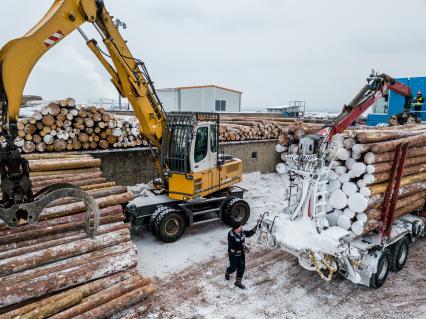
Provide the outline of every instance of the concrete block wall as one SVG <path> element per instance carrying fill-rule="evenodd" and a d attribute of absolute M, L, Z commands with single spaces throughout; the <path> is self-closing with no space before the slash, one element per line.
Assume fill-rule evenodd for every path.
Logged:
<path fill-rule="evenodd" d="M 156 177 L 156 173 L 149 148 L 143 147 L 138 148 L 126 149 L 117 149 L 94 151 L 86 151 L 85 154 L 89 153 L 102 161 L 102 171 L 105 177 L 110 181 L 114 181 L 119 185 L 134 185 L 140 183 L 146 183 Z M 279 155 L 275 150 L 276 140 L 266 140 L 262 141 L 249 141 L 221 143 L 220 147 L 223 152 L 234 157 L 239 158 L 243 161 L 243 165 L 244 173 L 259 171 L 264 173 L 274 171 L 276 165 L 280 160 Z"/>
<path fill-rule="evenodd" d="M 263 173 L 268 172 L 275 171 L 276 164 L 281 161 L 279 155 L 276 151 L 275 148 L 277 140 L 269 140 L 259 141 L 254 141 L 229 142 L 221 144 L 221 148 L 223 149 L 225 154 L 231 155 L 242 160 L 243 164 L 244 173 L 259 171 Z"/>
<path fill-rule="evenodd" d="M 105 177 L 110 181 L 115 181 L 119 185 L 124 185 L 128 186 L 140 183 L 146 183 L 155 178 L 156 174 L 154 170 L 154 164 L 151 157 L 149 148 L 142 147 L 137 148 L 118 150 L 92 151 L 86 152 L 97 158 L 101 159 L 102 163 L 101 169 Z"/>

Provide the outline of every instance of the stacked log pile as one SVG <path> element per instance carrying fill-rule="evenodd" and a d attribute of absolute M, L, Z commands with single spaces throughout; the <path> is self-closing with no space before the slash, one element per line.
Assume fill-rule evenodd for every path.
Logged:
<path fill-rule="evenodd" d="M 138 120 L 132 116 L 119 116 L 106 112 L 103 108 L 89 107 L 76 107 L 75 99 L 70 98 L 49 104 L 32 114 L 30 118 L 20 118 L 18 125 L 18 136 L 14 142 L 24 153 L 43 152 L 55 152 L 77 150 L 119 148 L 127 148 L 139 146 L 148 146 L 147 142 L 140 133 Z M 303 123 L 295 119 L 277 118 L 235 117 L 220 116 L 219 138 L 221 142 L 253 140 L 285 139 L 300 135 L 314 133 L 324 125 L 317 123 Z"/>
<path fill-rule="evenodd" d="M 135 245 L 131 242 L 129 226 L 123 223 L 123 204 L 133 199 L 134 195 L 125 188 L 106 181 L 100 170 L 100 160 L 84 155 L 57 153 L 59 154 L 27 154 L 31 170 L 31 181 L 35 190 L 59 182 L 67 182 L 77 185 L 86 190 L 95 198 L 100 210 L 100 225 L 94 238 L 89 238 L 85 231 L 85 207 L 83 203 L 73 198 L 62 198 L 51 203 L 44 209 L 37 224 L 27 224 L 22 221 L 18 227 L 11 229 L 0 223 L 0 318 L 102 318 L 111 317 L 120 318 L 140 307 L 143 300 L 155 291 L 150 278 L 141 276 L 137 270 L 137 253 Z"/>
<path fill-rule="evenodd" d="M 89 107 L 76 107 L 74 99 L 70 98 L 57 102 L 51 103 L 37 111 L 29 118 L 23 118 L 18 121 L 18 136 L 15 140 L 15 144 L 25 153 L 42 152 L 58 152 L 66 150 L 83 150 L 94 149 L 123 148 L 147 145 L 140 133 L 138 121 L 132 117 L 125 117 L 115 116 L 107 112 L 103 108 Z"/>
<path fill-rule="evenodd" d="M 220 121 L 219 136 L 219 141 L 234 141 L 255 140 L 280 139 L 280 144 L 286 144 L 287 140 L 295 138 L 297 140 L 299 136 L 316 132 L 323 126 L 322 124 L 308 123 L 303 123 L 299 121 L 291 120 L 282 118 L 266 119 L 251 117 L 237 118 L 221 117 Z"/>
<path fill-rule="evenodd" d="M 409 146 L 407 158 L 402 175 L 401 186 L 395 211 L 395 218 L 424 208 L 426 197 L 426 126 L 416 125 L 407 125 L 398 127 L 350 129 L 332 138 L 340 148 L 328 157 L 331 167 L 329 175 L 326 216 L 330 226 L 337 226 L 351 231 L 354 236 L 359 236 L 378 228 L 382 219 L 382 209 L 386 191 L 388 186 L 397 146 L 408 142 Z M 282 159 L 289 152 L 295 152 L 296 146 L 277 144 L 277 150 L 282 152 Z M 288 172 L 285 164 L 280 162 L 277 166 L 277 171 L 284 174 Z"/>

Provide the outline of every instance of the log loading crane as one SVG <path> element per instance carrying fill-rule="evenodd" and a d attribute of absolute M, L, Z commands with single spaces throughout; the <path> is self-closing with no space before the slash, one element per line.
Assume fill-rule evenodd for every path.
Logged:
<path fill-rule="evenodd" d="M 289 206 L 285 210 L 283 215 L 276 215 L 274 219 L 268 218 L 266 212 L 259 224 L 258 241 L 262 244 L 273 246 L 278 245 L 298 258 L 301 266 L 310 271 L 317 271 L 322 279 L 330 280 L 335 272 L 357 284 L 378 288 L 384 283 L 390 269 L 397 271 L 403 269 L 408 253 L 408 244 L 421 236 L 425 230 L 425 221 L 420 214 L 411 214 L 398 219 L 393 218 L 399 186 L 394 186 L 392 180 L 388 186 L 390 194 L 385 196 L 390 204 L 382 217 L 386 216 L 382 222 L 381 231 L 356 238 L 352 238 L 349 233 L 341 228 L 342 232 L 333 233 L 333 240 L 338 242 L 337 247 L 320 247 L 321 240 L 329 240 L 330 228 L 326 219 L 326 200 L 328 176 L 333 160 L 328 156 L 339 147 L 332 139 L 335 135 L 343 132 L 377 101 L 382 98 L 391 90 L 405 97 L 405 107 L 410 107 L 412 98 L 411 89 L 386 74 L 372 73 L 367 83 L 349 104 L 345 105 L 340 115 L 336 117 L 333 123 L 322 128 L 318 133 L 306 136 L 300 140 L 298 153 L 286 155 L 285 162 L 290 174 L 290 188 L 294 196 L 289 195 Z M 286 229 L 293 229 L 301 224 L 295 241 L 301 238 L 307 239 L 306 247 L 298 247 L 300 242 L 278 242 L 276 237 L 277 225 L 281 222 L 287 223 Z M 399 185 L 396 179 L 395 185 Z"/>
<path fill-rule="evenodd" d="M 31 189 L 28 161 L 21 156 L 14 143 L 17 132 L 18 115 L 24 88 L 31 71 L 39 59 L 49 50 L 73 31 L 78 30 L 88 46 L 108 72 L 113 84 L 121 95 L 129 100 L 140 123 L 141 132 L 151 145 L 151 151 L 159 177 L 154 184 L 157 196 L 147 204 L 132 205 L 126 213 L 134 228 L 149 220 L 155 234 L 163 241 L 170 242 L 177 240 L 182 234 L 186 225 L 195 225 L 201 216 L 209 216 L 201 222 L 220 219 L 229 224 L 237 221 L 244 224 L 249 218 L 250 208 L 242 198 L 243 190 L 233 185 L 242 180 L 242 161 L 219 153 L 218 140 L 219 115 L 214 113 L 165 113 L 144 63 L 133 56 L 114 23 L 102 0 L 56 0 L 39 23 L 23 36 L 7 43 L 0 51 L 0 101 L 2 108 L 2 125 L 0 154 L 1 190 L 2 194 L 0 217 L 8 226 L 15 227 L 21 218 L 35 224 L 42 210 L 48 203 L 57 198 L 70 196 L 82 199 L 94 213 L 98 210 L 93 198 L 78 188 L 67 184 L 54 185 L 34 195 Z M 96 40 L 88 38 L 80 27 L 86 23 L 92 24 L 100 35 L 108 53 L 103 52 Z"/>

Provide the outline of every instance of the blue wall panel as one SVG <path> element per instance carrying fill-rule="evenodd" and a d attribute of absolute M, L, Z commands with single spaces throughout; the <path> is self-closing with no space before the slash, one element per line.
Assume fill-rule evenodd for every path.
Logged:
<path fill-rule="evenodd" d="M 404 111 L 404 107 L 405 99 L 404 97 L 392 91 L 390 91 L 388 105 L 388 111 L 389 117 L 393 115 L 401 113 Z M 407 78 L 399 78 L 401 79 L 396 79 L 400 82 L 405 85 L 410 86 L 410 80 Z"/>
<path fill-rule="evenodd" d="M 397 93 L 391 91 L 389 95 L 388 108 L 388 114 L 382 114 L 384 113 L 376 114 L 372 113 L 368 115 L 367 124 L 374 126 L 381 123 L 388 123 L 389 118 L 393 115 L 398 114 L 404 111 L 404 106 L 405 98 Z M 415 77 L 413 78 L 398 78 L 397 80 L 402 83 L 410 87 L 412 91 L 413 97 L 416 96 L 418 90 L 422 91 L 423 95 L 426 99 L 426 77 Z M 422 114 L 422 120 L 426 122 L 426 112 Z M 426 106 L 421 111 L 426 111 Z"/>

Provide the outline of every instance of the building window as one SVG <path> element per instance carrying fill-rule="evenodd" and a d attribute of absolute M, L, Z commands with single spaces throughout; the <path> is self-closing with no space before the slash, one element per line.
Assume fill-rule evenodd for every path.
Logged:
<path fill-rule="evenodd" d="M 218 111 L 226 111 L 226 100 L 216 100 L 215 103 L 215 110 Z"/>

